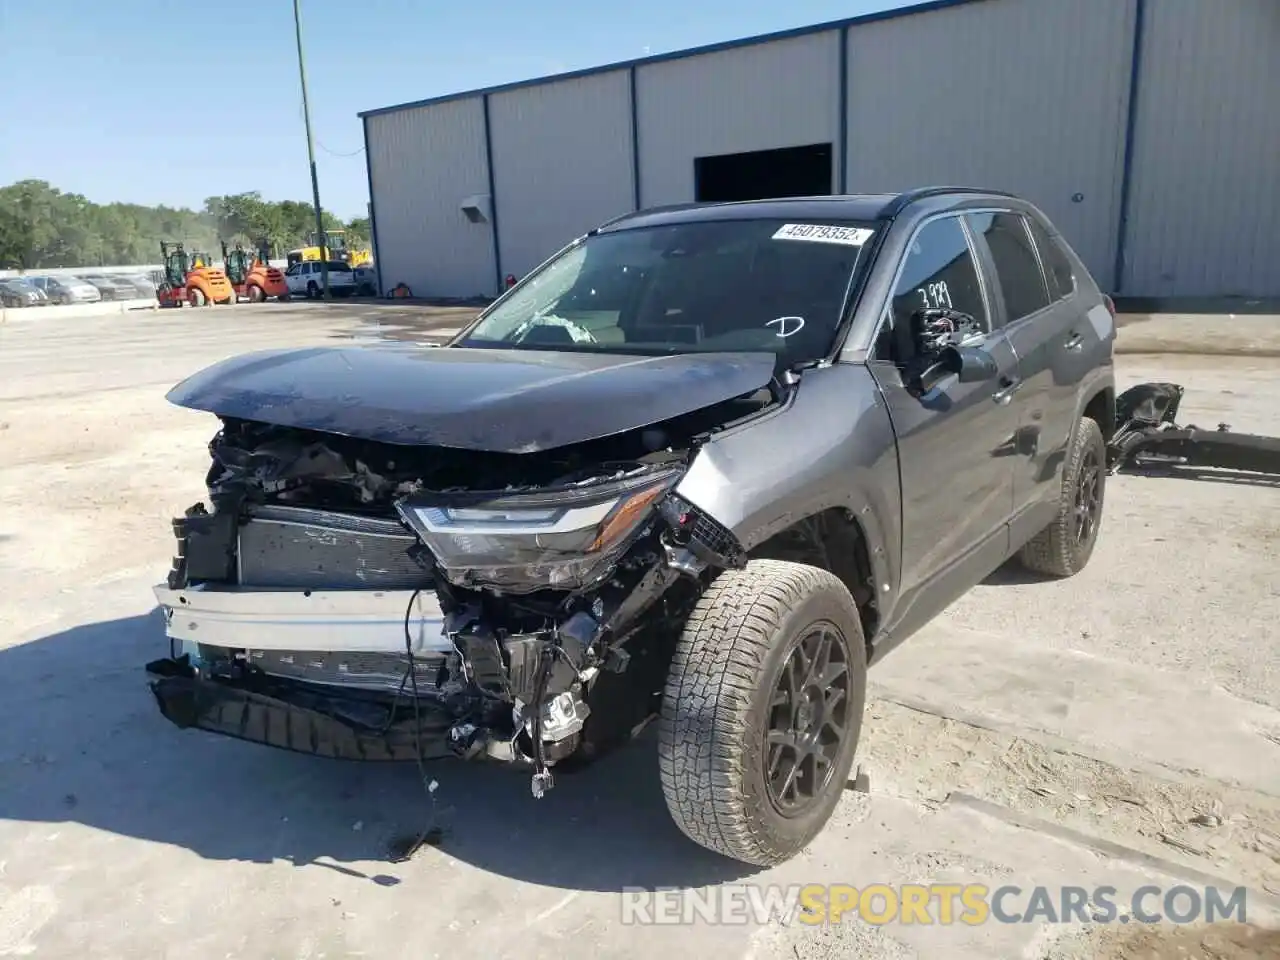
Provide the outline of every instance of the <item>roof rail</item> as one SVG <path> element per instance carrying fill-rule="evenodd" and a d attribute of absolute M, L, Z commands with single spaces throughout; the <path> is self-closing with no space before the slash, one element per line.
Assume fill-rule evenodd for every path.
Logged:
<path fill-rule="evenodd" d="M 652 214 L 674 212 L 684 210 L 718 205 L 715 202 L 689 202 L 655 206 L 627 212 L 616 216 L 598 225 L 587 234 L 590 235 L 635 217 Z"/>
<path fill-rule="evenodd" d="M 1017 196 L 1011 192 L 982 188 L 956 185 L 946 186 L 935 186 L 916 188 L 899 194 L 885 205 L 880 212 L 881 217 L 890 219 L 895 217 L 911 204 L 927 198 L 952 194 L 983 194 L 1013 198 Z"/>

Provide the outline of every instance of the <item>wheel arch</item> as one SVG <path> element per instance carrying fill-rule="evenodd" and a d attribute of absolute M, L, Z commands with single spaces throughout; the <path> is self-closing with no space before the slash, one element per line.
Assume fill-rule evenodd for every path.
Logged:
<path fill-rule="evenodd" d="M 1116 429 L 1115 396 L 1115 390 L 1113 385 L 1104 385 L 1095 389 L 1085 402 L 1082 409 L 1082 416 L 1093 420 L 1098 424 L 1103 436 L 1104 441 L 1109 443 L 1113 437 Z"/>
<path fill-rule="evenodd" d="M 857 512 L 846 507 L 832 506 L 812 513 L 775 532 L 747 551 L 749 559 L 776 559 L 804 563 L 826 570 L 836 576 L 849 590 L 858 609 L 869 656 L 872 641 L 883 622 L 883 607 L 876 561 L 884 552 L 874 545 L 865 522 L 871 516 L 868 510 Z"/>

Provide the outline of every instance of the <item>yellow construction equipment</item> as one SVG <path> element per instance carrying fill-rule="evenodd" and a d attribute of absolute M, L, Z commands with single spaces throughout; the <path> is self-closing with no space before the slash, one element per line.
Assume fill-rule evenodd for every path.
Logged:
<path fill-rule="evenodd" d="M 372 251 L 366 248 L 350 249 L 347 245 L 345 231 L 334 229 L 323 234 L 313 233 L 309 234 L 305 246 L 287 252 L 287 262 L 290 267 L 299 262 L 326 260 L 341 260 L 355 267 L 364 265 L 372 262 Z"/>

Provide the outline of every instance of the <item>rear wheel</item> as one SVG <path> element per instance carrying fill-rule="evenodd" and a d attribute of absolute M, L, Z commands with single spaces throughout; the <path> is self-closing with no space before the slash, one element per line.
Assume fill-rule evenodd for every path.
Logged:
<path fill-rule="evenodd" d="M 261 302 L 265 299 L 265 295 L 261 287 L 255 284 L 249 286 L 249 301 L 256 303 Z"/>
<path fill-rule="evenodd" d="M 188 299 L 191 305 L 197 307 L 206 305 L 207 301 L 205 294 L 201 289 L 193 287 L 188 289 Z"/>
<path fill-rule="evenodd" d="M 1087 416 L 1079 421 L 1063 470 L 1063 477 L 1055 520 L 1019 550 L 1019 559 L 1029 570 L 1054 577 L 1069 577 L 1081 571 L 1089 561 L 1098 537 L 1103 513 L 1106 472 L 1106 447 L 1099 425 Z"/>
<path fill-rule="evenodd" d="M 755 560 L 744 569 L 722 573 L 699 599 L 683 630 L 668 676 L 659 724 L 660 774 L 668 808 L 679 829 L 700 845 L 737 860 L 763 866 L 777 864 L 797 854 L 827 823 L 845 786 L 860 735 L 866 691 L 866 649 L 857 608 L 844 583 L 825 570 L 786 561 Z"/>
<path fill-rule="evenodd" d="M 313 299 L 319 296 L 319 286 L 313 281 L 308 281 L 306 292 L 307 292 L 307 297 Z"/>

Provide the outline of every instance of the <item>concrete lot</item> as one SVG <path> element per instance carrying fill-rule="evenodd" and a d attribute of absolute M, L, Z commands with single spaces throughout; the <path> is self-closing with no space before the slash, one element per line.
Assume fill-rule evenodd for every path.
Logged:
<path fill-rule="evenodd" d="M 260 347 L 328 343 L 379 336 L 439 339 L 475 312 L 373 304 L 288 304 L 108 317 L 0 327 L 0 956 L 209 958 L 670 956 L 951 958 L 1182 957 L 1172 936 L 1142 924 L 1088 928 L 1037 923 L 967 926 L 748 924 L 633 927 L 623 922 L 623 888 L 724 884 L 973 882 L 1117 887 L 1119 902 L 1141 884 L 1249 885 L 1249 921 L 1266 926 L 1280 922 L 1280 603 L 1280 490 L 1273 483 L 1113 476 L 1101 541 L 1088 570 L 1073 580 L 1047 584 L 1002 570 L 876 667 L 860 758 L 871 792 L 847 794 L 832 824 L 806 854 L 776 870 L 755 873 L 690 846 L 667 820 L 649 738 L 558 785 L 542 802 L 529 798 L 527 776 L 498 768 L 441 764 L 429 770 L 440 785 L 429 802 L 414 769 L 345 766 L 174 729 L 154 710 L 140 667 L 165 646 L 148 587 L 169 568 L 171 517 L 201 498 L 213 417 L 169 407 L 162 394 L 177 379 L 220 358 Z M 1164 378 L 1188 387 L 1182 420 L 1280 435 L 1280 327 L 1250 317 L 1247 336 L 1228 320 L 1152 317 L 1122 327 L 1121 384 Z M 1280 943 L 1248 927 L 1215 929 L 1220 958 L 1280 956 Z M 435 823 L 444 839 L 403 864 L 389 862 L 388 845 Z M 1196 345 L 1221 341 L 1215 331 L 1246 340 L 1245 356 L 1197 356 Z"/>

